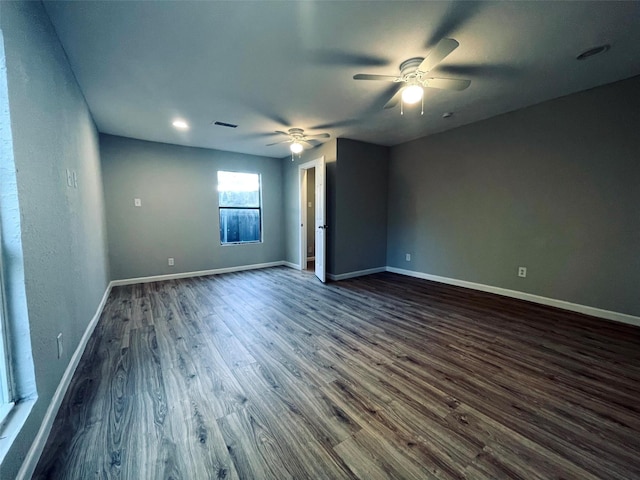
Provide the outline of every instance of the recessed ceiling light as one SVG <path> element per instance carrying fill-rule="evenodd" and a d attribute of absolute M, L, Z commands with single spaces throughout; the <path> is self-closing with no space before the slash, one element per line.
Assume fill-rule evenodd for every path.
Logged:
<path fill-rule="evenodd" d="M 587 50 L 583 52 L 576 57 L 577 60 L 584 60 L 586 59 L 605 52 L 609 50 L 610 49 L 610 45 L 606 44 L 604 45 L 598 46 Z"/>
<path fill-rule="evenodd" d="M 181 119 L 175 119 L 172 124 L 175 128 L 184 130 L 189 128 L 189 126 L 186 121 L 185 121 Z"/>

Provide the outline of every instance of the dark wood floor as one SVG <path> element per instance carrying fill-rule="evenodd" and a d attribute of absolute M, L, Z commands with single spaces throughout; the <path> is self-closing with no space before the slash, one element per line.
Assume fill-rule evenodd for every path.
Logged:
<path fill-rule="evenodd" d="M 73 479 L 106 478 L 133 479 L 384 479 L 391 478 L 414 479 L 627 479 L 640 478 L 640 329 L 515 300 L 386 273 L 321 286 L 312 274 L 284 268 L 262 270 L 115 288 L 85 352 L 57 418 L 34 478 Z"/>

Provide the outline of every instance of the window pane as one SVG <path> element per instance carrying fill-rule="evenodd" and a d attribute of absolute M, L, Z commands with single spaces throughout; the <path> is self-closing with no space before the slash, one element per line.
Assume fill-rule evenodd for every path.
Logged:
<path fill-rule="evenodd" d="M 247 207 L 260 208 L 260 178 L 258 174 L 234 172 L 218 171 L 218 181 L 219 203 L 219 207 Z"/>
<path fill-rule="evenodd" d="M 261 242 L 260 174 L 249 173 L 217 171 L 220 219 L 220 233 L 221 243 Z"/>
<path fill-rule="evenodd" d="M 260 209 L 242 209 L 220 208 L 220 237 L 222 243 L 256 242 L 261 240 L 260 231 Z"/>

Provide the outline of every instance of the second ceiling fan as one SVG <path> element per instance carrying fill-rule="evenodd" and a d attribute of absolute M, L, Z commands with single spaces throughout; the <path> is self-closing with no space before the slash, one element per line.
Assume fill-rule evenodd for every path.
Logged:
<path fill-rule="evenodd" d="M 313 146 L 315 146 L 308 141 L 319 138 L 330 138 L 330 134 L 325 133 L 310 135 L 305 134 L 303 129 L 299 128 L 290 128 L 288 132 L 280 131 L 275 131 L 276 134 L 289 136 L 289 139 L 276 142 L 266 145 L 269 146 L 285 143 L 290 143 L 290 150 L 295 154 L 300 154 L 304 148 L 303 143 Z"/>
<path fill-rule="evenodd" d="M 459 43 L 455 39 L 444 38 L 433 48 L 426 58 L 417 57 L 409 59 L 401 63 L 400 68 L 401 74 L 398 76 L 370 74 L 357 74 L 352 77 L 356 80 L 368 80 L 392 82 L 402 84 L 401 88 L 398 89 L 383 108 L 387 109 L 394 107 L 401 99 L 403 103 L 412 104 L 419 102 L 423 97 L 423 88 L 432 88 L 461 91 L 467 88 L 471 84 L 470 80 L 433 77 L 429 74 L 438 64 L 458 47 Z"/>

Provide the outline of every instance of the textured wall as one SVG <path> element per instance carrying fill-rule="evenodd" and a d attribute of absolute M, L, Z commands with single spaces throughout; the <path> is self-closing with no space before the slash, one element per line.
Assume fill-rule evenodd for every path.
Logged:
<path fill-rule="evenodd" d="M 235 153 L 149 142 L 101 134 L 100 140 L 109 240 L 109 254 L 112 279 L 121 279 L 187 272 L 281 261 L 284 255 L 284 239 L 282 217 L 282 189 L 280 160 Z M 218 201 L 216 186 L 218 169 L 262 174 L 263 242 L 243 245 L 220 245 Z M 134 208 L 134 198 L 140 198 L 143 206 Z M 175 258 L 175 267 L 168 266 L 168 257 Z"/>
<path fill-rule="evenodd" d="M 421 272 L 515 290 L 632 315 L 640 315 L 640 217 L 637 212 L 640 201 L 640 135 L 640 76 L 631 79 L 547 102 L 481 122 L 391 148 L 388 223 L 388 265 Z M 517 266 L 527 266 L 529 275 L 525 279 L 516 277 Z M 412 253 L 411 263 L 405 261 L 405 253 Z"/>
<path fill-rule="evenodd" d="M 1 2 L 1 24 L 5 45 L 11 123 L 21 218 L 25 284 L 37 388 L 39 398 L 27 421 L 0 468 L 0 478 L 13 478 L 34 438 L 70 358 L 100 302 L 108 283 L 103 197 L 97 134 L 89 112 L 49 19 L 39 2 Z M 63 332 L 65 349 L 62 359 L 57 358 L 56 335 Z M 77 187 L 67 187 L 66 169 L 75 170 L 77 177 Z"/>

